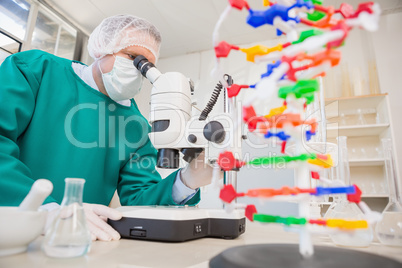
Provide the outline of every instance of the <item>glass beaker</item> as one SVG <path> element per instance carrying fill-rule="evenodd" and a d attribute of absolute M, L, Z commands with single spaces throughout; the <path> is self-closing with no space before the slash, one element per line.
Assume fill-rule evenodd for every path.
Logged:
<path fill-rule="evenodd" d="M 377 224 L 376 229 L 376 233 L 378 238 L 380 242 L 386 245 L 395 246 L 402 246 L 402 207 L 400 198 L 397 196 L 401 193 L 398 190 L 397 179 L 394 160 L 392 150 L 392 143 L 391 139 L 382 139 L 382 143 L 384 152 L 385 164 L 385 168 L 388 185 L 389 193 L 389 202 L 385 208 L 382 214 L 382 218 Z"/>
<path fill-rule="evenodd" d="M 367 229 L 345 230 L 341 230 L 329 235 L 335 245 L 354 247 L 367 247 L 373 241 L 373 232 L 371 226 Z M 349 202 L 346 197 L 346 195 L 339 195 L 334 198 L 334 202 L 327 211 L 324 218 L 329 219 L 364 220 L 364 215 L 360 208 L 354 203 Z M 347 186 L 350 185 L 350 172 L 347 151 L 347 136 L 341 136 L 337 138 L 339 151 L 338 155 L 337 178 Z"/>
<path fill-rule="evenodd" d="M 86 223 L 86 219 L 82 203 L 83 189 L 85 181 L 84 179 L 72 178 L 65 178 L 65 191 L 61 206 L 55 219 L 47 232 L 42 246 L 45 254 L 51 257 L 64 258 L 78 257 L 84 255 L 89 251 L 91 243 L 91 236 Z"/>

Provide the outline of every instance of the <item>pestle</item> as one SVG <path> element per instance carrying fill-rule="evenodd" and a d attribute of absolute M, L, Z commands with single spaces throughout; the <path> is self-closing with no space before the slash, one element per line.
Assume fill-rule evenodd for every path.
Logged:
<path fill-rule="evenodd" d="M 35 181 L 26 197 L 24 199 L 21 203 L 19 207 L 20 212 L 21 211 L 36 211 L 42 204 L 45 199 L 49 196 L 53 189 L 53 185 L 49 180 L 43 179 L 39 179 Z"/>

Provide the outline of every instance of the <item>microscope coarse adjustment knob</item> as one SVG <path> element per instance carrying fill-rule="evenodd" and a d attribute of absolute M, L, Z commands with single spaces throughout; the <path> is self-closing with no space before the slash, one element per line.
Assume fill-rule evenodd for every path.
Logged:
<path fill-rule="evenodd" d="M 225 137 L 225 131 L 223 126 L 220 122 L 216 121 L 211 121 L 205 125 L 203 132 L 205 138 L 209 141 L 216 143 L 220 143 L 224 141 Z"/>
<path fill-rule="evenodd" d="M 197 138 L 194 134 L 190 134 L 188 137 L 188 141 L 191 143 L 196 143 L 197 142 Z"/>

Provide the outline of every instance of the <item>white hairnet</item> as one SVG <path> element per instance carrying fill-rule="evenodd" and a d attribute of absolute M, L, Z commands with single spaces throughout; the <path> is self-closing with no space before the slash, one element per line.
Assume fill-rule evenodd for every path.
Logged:
<path fill-rule="evenodd" d="M 161 35 L 157 28 L 149 22 L 141 18 L 130 15 L 117 15 L 105 19 L 99 24 L 91 34 L 88 41 L 88 51 L 90 56 L 96 60 L 106 55 L 115 53 L 129 46 L 134 46 L 132 45 L 143 47 L 149 50 L 155 57 L 156 60 L 159 55 L 159 51 L 161 40 Z"/>

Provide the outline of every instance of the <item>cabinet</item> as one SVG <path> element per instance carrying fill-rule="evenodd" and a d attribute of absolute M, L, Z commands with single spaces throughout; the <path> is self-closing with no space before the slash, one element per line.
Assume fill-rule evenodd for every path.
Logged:
<path fill-rule="evenodd" d="M 381 141 L 382 138 L 390 138 L 394 141 L 392 134 L 392 127 L 389 120 L 390 114 L 388 98 L 388 94 L 378 94 L 372 95 L 326 99 L 327 135 L 328 142 L 336 143 L 336 136 L 348 136 L 348 154 L 352 184 L 357 184 L 363 192 L 362 197 L 365 202 L 375 210 L 380 211 L 384 208 L 388 201 L 388 187 L 386 178 L 383 151 Z M 399 173 L 397 169 L 397 177 L 400 178 Z"/>

